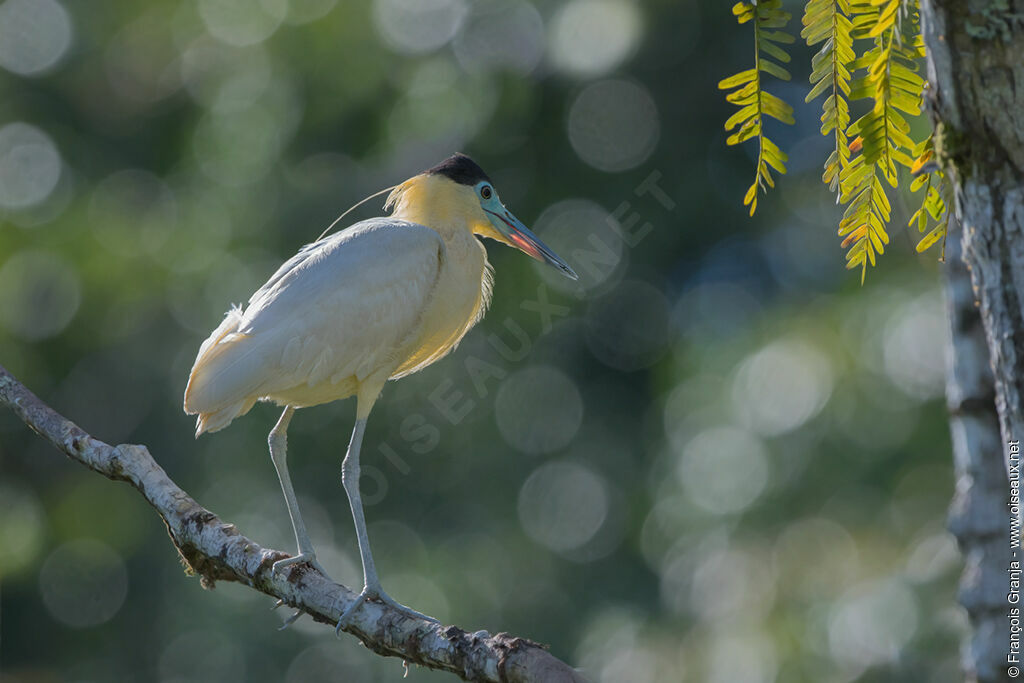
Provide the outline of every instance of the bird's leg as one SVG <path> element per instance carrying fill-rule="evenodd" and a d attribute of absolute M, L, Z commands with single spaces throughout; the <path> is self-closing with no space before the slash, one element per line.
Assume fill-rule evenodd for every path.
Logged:
<path fill-rule="evenodd" d="M 295 409 L 291 407 L 287 407 L 270 433 L 268 439 L 271 457 L 279 478 L 292 524 L 299 552 L 295 556 L 274 562 L 272 570 L 277 571 L 292 564 L 307 562 L 321 573 L 328 576 L 318 562 L 312 545 L 303 523 L 287 466 L 287 429 Z"/>
<path fill-rule="evenodd" d="M 348 497 L 355 525 L 364 576 L 364 588 L 358 597 L 345 611 L 339 620 L 335 631 L 339 633 L 345 627 L 352 614 L 369 598 L 386 604 L 410 616 L 436 622 L 437 620 L 398 603 L 383 591 L 375 567 L 369 544 L 359 487 L 360 473 L 359 455 L 367 418 L 361 418 L 356 421 L 349 446 L 342 467 L 342 482 Z"/>

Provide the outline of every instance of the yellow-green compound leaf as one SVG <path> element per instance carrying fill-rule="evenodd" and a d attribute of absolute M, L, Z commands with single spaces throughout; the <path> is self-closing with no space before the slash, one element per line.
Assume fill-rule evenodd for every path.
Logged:
<path fill-rule="evenodd" d="M 809 102 L 825 93 L 829 93 L 822 105 L 821 135 L 833 137 L 834 146 L 825 164 L 822 178 L 832 191 L 839 192 L 839 172 L 846 167 L 850 155 L 847 134 L 850 118 L 847 98 L 851 91 L 849 65 L 855 58 L 848 0 L 810 0 L 805 8 L 801 35 L 809 46 L 824 43 L 818 53 L 812 58 L 811 89 L 805 100 Z"/>
<path fill-rule="evenodd" d="M 731 9 L 740 24 L 752 21 L 754 30 L 755 66 L 723 79 L 717 84 L 720 89 L 730 91 L 725 99 L 740 108 L 725 122 L 725 130 L 736 130 L 726 138 L 726 145 L 736 145 L 755 138 L 759 146 L 754 180 L 744 196 L 743 204 L 748 207 L 752 216 L 756 210 L 758 191 L 774 187 L 773 171 L 784 175 L 787 157 L 764 133 L 764 119 L 769 117 L 788 124 L 794 123 L 793 108 L 780 98 L 764 90 L 762 77 L 766 74 L 784 80 L 790 80 L 790 74 L 781 64 L 790 63 L 790 56 L 782 46 L 793 43 L 795 38 L 783 30 L 792 16 L 781 8 L 781 0 L 762 0 L 756 3 L 739 2 Z"/>
<path fill-rule="evenodd" d="M 835 143 L 824 164 L 822 179 L 846 206 L 839 228 L 848 268 L 861 268 L 862 283 L 868 266 L 874 266 L 889 243 L 888 225 L 893 214 L 886 186 L 897 187 L 904 168 L 911 172 L 911 191 L 923 198 L 909 220 L 924 235 L 917 247 L 922 251 L 945 237 L 949 213 L 948 185 L 933 158 L 930 141 L 915 141 L 915 131 L 922 129 L 910 117 L 921 117 L 924 80 L 920 74 L 925 48 L 920 31 L 919 0 L 806 0 L 800 36 L 811 46 L 821 45 L 812 60 L 807 102 L 821 98 L 821 133 Z M 755 67 L 722 80 L 718 87 L 730 91 L 725 99 L 739 109 L 727 122 L 727 144 L 734 145 L 756 138 L 759 147 L 754 180 L 743 199 L 753 215 L 760 191 L 774 186 L 773 172 L 785 174 L 787 157 L 764 133 L 764 117 L 792 124 L 794 111 L 787 103 L 763 90 L 764 75 L 788 81 L 790 57 L 785 48 L 794 38 L 783 30 L 791 16 L 782 9 L 782 0 L 739 2 L 732 9 L 740 24 L 750 22 L 754 25 Z M 851 122 L 851 100 L 869 100 L 869 107 L 859 107 L 858 118 Z M 859 56 L 854 46 L 864 46 Z"/>
<path fill-rule="evenodd" d="M 857 156 L 849 160 L 849 172 L 839 172 L 841 201 L 850 202 L 841 224 L 841 234 L 845 234 L 844 247 L 849 247 L 847 262 L 849 267 L 874 265 L 888 243 L 886 228 L 892 211 L 881 179 L 893 188 L 898 186 L 901 166 L 915 174 L 929 172 L 924 146 L 914 140 L 908 116 L 920 116 L 924 81 L 919 74 L 923 43 L 915 37 L 904 36 L 908 25 L 919 35 L 919 18 L 915 2 L 899 0 L 850 0 L 850 35 L 871 42 L 862 55 L 847 61 L 848 70 L 857 74 L 850 82 L 849 100 L 868 99 L 872 108 L 847 127 L 847 136 L 855 138 Z M 912 216 L 909 224 L 924 232 L 934 216 L 945 216 L 940 193 L 932 187 L 933 180 L 916 178 L 911 184 L 912 191 L 924 190 L 922 205 Z M 931 244 L 936 239 L 929 234 L 921 243 Z"/>
<path fill-rule="evenodd" d="M 891 206 L 873 164 L 866 162 L 863 154 L 851 160 L 849 166 L 841 172 L 842 200 L 849 203 L 840 222 L 839 235 L 845 238 L 842 244 L 844 248 L 849 247 L 847 254 L 847 268 L 861 267 L 862 271 L 861 278 L 863 282 L 868 265 L 875 266 L 877 254 L 882 254 L 889 240 L 885 227 L 891 216 Z"/>

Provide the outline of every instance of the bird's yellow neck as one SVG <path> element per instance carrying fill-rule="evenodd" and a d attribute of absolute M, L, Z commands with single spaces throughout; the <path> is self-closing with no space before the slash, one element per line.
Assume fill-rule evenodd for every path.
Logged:
<path fill-rule="evenodd" d="M 393 217 L 427 226 L 439 233 L 447 241 L 454 237 L 472 233 L 483 234 L 490 226 L 479 207 L 479 202 L 473 188 L 453 182 L 442 176 L 422 174 L 411 178 L 400 185 L 389 195 L 386 206 L 391 208 Z"/>

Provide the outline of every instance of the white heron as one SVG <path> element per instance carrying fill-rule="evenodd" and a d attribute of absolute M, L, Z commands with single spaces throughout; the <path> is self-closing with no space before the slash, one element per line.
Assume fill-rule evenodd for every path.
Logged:
<path fill-rule="evenodd" d="M 286 464 L 286 431 L 295 410 L 356 395 L 356 421 L 342 466 L 342 480 L 353 515 L 365 582 L 358 599 L 343 613 L 338 629 L 366 599 L 380 600 L 410 615 L 424 616 L 394 601 L 382 589 L 370 550 L 359 488 L 359 453 L 367 418 L 385 383 L 418 371 L 451 352 L 485 312 L 491 296 L 492 273 L 480 235 L 508 244 L 576 279 L 574 271 L 521 223 L 503 204 L 486 173 L 467 156 L 458 154 L 394 187 L 385 204 L 392 216 L 368 219 L 303 247 L 253 294 L 244 310 L 235 306 L 201 346 L 184 395 L 184 412 L 197 415 L 196 436 L 225 428 L 259 401 L 269 401 L 285 407 L 267 440 L 286 501 L 298 547 L 297 555 L 275 562 L 273 571 L 304 561 L 323 573 L 302 520 Z"/>

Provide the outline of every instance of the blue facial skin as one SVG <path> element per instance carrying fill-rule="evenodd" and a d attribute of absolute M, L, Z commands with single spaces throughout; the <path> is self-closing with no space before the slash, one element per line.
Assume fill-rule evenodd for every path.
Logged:
<path fill-rule="evenodd" d="M 481 205 L 496 230 L 521 250 L 537 260 L 556 267 L 568 277 L 574 280 L 579 278 L 568 264 L 551 250 L 502 204 L 496 191 L 489 181 L 482 181 L 473 187 Z"/>

